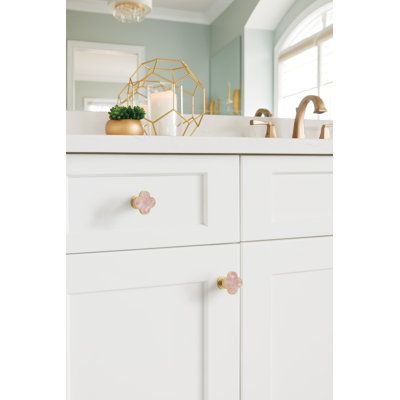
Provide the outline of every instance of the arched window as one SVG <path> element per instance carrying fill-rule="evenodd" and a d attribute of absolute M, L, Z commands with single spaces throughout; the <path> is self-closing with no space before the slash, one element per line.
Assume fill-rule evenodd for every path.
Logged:
<path fill-rule="evenodd" d="M 332 65 L 333 49 L 332 42 L 333 34 L 332 11 L 332 3 L 328 3 L 310 14 L 297 25 L 287 36 L 282 45 L 277 50 L 277 115 L 284 118 L 294 118 L 296 108 L 303 97 L 310 94 L 319 95 L 324 101 L 328 111 L 320 117 L 324 119 L 332 119 L 332 98 L 333 86 Z M 320 118 L 317 116 L 308 110 L 307 118 Z"/>

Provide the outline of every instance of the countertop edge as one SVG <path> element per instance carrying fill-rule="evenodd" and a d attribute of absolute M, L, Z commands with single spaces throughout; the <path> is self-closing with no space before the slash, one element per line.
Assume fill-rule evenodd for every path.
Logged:
<path fill-rule="evenodd" d="M 278 155 L 333 155 L 333 145 L 332 140 L 306 139 L 275 139 L 244 137 L 155 137 L 89 135 L 66 135 L 66 153 L 137 154 L 221 154 Z"/>

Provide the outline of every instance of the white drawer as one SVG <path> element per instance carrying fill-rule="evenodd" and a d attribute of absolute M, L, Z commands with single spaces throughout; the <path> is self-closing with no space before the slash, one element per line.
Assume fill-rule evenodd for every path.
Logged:
<path fill-rule="evenodd" d="M 239 160 L 238 156 L 123 155 L 71 154 L 67 156 L 68 214 L 67 253 L 73 253 L 204 244 L 239 242 Z M 147 215 L 142 215 L 138 210 L 131 207 L 130 199 L 142 191 L 147 191 L 156 199 L 156 204 Z"/>
<path fill-rule="evenodd" d="M 332 235 L 332 156 L 245 156 L 241 158 L 242 176 L 242 241 L 284 238 Z"/>

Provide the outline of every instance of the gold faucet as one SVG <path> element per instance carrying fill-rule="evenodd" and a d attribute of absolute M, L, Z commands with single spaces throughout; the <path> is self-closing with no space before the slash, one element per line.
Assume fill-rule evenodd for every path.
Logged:
<path fill-rule="evenodd" d="M 293 129 L 293 133 L 292 138 L 305 138 L 304 126 L 304 122 L 305 112 L 308 104 L 311 100 L 314 105 L 314 113 L 321 114 L 327 112 L 327 110 L 322 99 L 318 96 L 314 95 L 310 95 L 303 98 L 300 103 L 296 111 L 296 116 Z"/>
<path fill-rule="evenodd" d="M 269 110 L 265 108 L 261 108 L 257 110 L 255 114 L 255 117 L 263 117 L 261 116 L 267 117 L 271 117 L 273 116 L 270 110 Z"/>
<path fill-rule="evenodd" d="M 323 124 L 321 128 L 320 135 L 319 139 L 330 139 L 331 137 L 329 128 L 332 128 L 333 126 L 333 124 Z"/>
<path fill-rule="evenodd" d="M 251 120 L 250 123 L 250 125 L 265 125 L 266 127 L 266 132 L 265 137 L 268 138 L 277 138 L 277 135 L 275 125 L 270 121 L 265 122 L 263 121 L 255 120 Z"/>

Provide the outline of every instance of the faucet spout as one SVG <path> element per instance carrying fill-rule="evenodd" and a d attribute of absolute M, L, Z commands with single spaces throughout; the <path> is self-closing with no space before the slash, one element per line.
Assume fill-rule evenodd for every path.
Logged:
<path fill-rule="evenodd" d="M 313 102 L 314 106 L 314 114 L 321 114 L 327 112 L 327 110 L 323 101 L 319 96 L 314 95 L 310 95 L 303 98 L 300 103 L 296 110 L 296 116 L 293 129 L 293 133 L 292 138 L 305 138 L 304 125 L 304 121 L 305 113 L 307 106 L 309 102 Z"/>
<path fill-rule="evenodd" d="M 261 108 L 257 110 L 255 114 L 255 117 L 263 117 L 261 116 L 268 117 L 272 117 L 273 115 L 271 111 L 265 108 Z"/>

